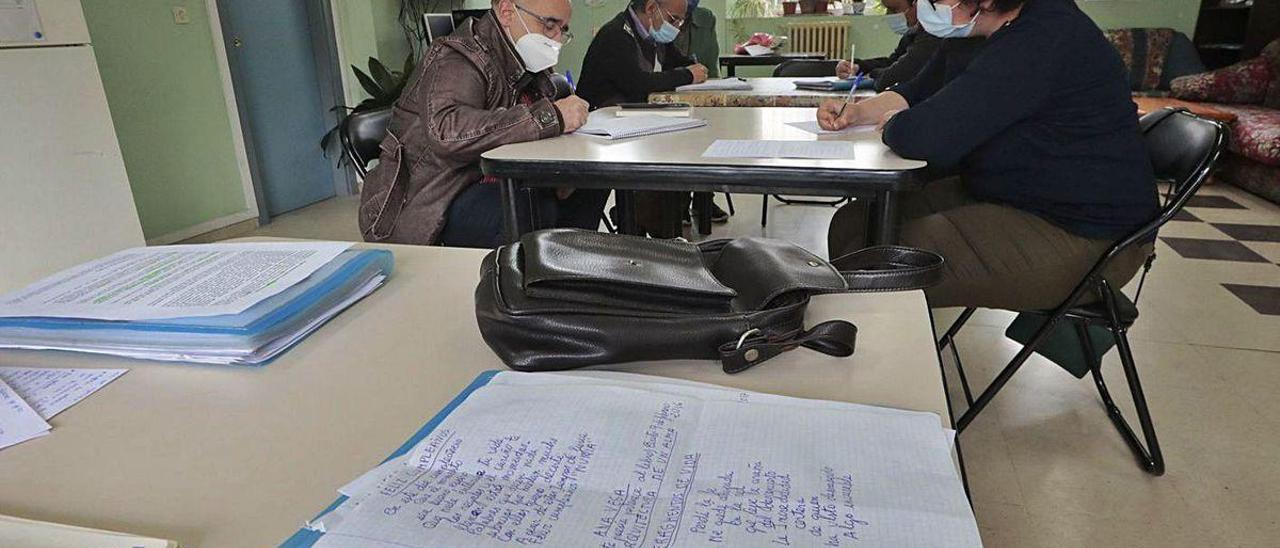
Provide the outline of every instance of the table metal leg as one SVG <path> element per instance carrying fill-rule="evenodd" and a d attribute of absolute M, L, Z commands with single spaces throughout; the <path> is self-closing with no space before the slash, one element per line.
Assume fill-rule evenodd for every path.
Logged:
<path fill-rule="evenodd" d="M 869 229 L 873 236 L 871 241 L 875 245 L 898 244 L 898 192 L 881 191 L 876 193 L 876 201 L 874 209 L 870 217 L 873 224 Z"/>
<path fill-rule="evenodd" d="M 532 219 L 533 212 L 532 199 L 529 190 L 522 187 L 517 179 L 504 179 L 501 183 L 501 194 L 504 232 L 506 239 L 509 243 L 517 242 L 523 234 L 532 230 L 528 224 Z"/>
<path fill-rule="evenodd" d="M 713 206 L 713 194 L 709 192 L 695 192 L 693 195 L 693 207 L 697 212 L 696 227 L 699 234 L 704 235 L 709 235 L 712 231 L 712 223 L 711 218 Z"/>
<path fill-rule="evenodd" d="M 615 190 L 615 198 L 619 216 L 618 223 L 618 228 L 620 233 L 630 235 L 639 235 L 633 191 L 627 190 Z"/>
<path fill-rule="evenodd" d="M 731 78 L 736 76 L 736 65 L 731 63 L 725 65 L 726 69 L 727 78 Z"/>

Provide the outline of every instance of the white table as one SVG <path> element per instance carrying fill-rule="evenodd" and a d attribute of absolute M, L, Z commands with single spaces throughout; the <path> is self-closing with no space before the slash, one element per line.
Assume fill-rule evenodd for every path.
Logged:
<path fill-rule="evenodd" d="M 825 79 L 821 77 L 798 78 L 792 77 L 743 78 L 752 88 L 747 90 L 720 90 L 686 91 L 675 90 L 651 93 L 648 98 L 649 102 L 662 103 L 687 103 L 695 107 L 793 107 L 816 108 L 824 101 L 848 97 L 848 91 L 823 91 L 799 89 L 794 85 L 797 80 Z M 867 89 L 855 92 L 854 101 L 864 100 L 875 95 L 875 90 Z"/>
<path fill-rule="evenodd" d="M 923 187 L 926 162 L 901 158 L 884 145 L 878 132 L 816 135 L 786 124 L 790 122 L 815 121 L 814 109 L 725 107 L 721 108 L 694 108 L 691 116 L 708 121 L 705 127 L 658 135 L 612 141 L 590 136 L 570 134 L 549 139 L 506 145 L 483 153 L 481 164 L 484 174 L 503 179 L 504 214 L 510 242 L 532 229 L 533 210 L 524 190 L 528 187 L 568 187 L 668 191 L 687 191 L 858 197 L 875 201 L 870 229 L 871 243 L 896 243 L 898 194 Z M 702 153 L 717 139 L 816 141 L 820 140 L 842 140 L 854 143 L 853 157 L 845 159 L 734 158 L 703 158 Z"/>
<path fill-rule="evenodd" d="M 0 352 L 0 366 L 130 368 L 127 374 L 52 420 L 54 430 L 47 436 L 0 451 L 0 513 L 178 540 L 185 546 L 265 546 L 278 544 L 337 497 L 336 488 L 378 464 L 481 372 L 504 367 L 481 340 L 473 314 L 473 297 L 482 251 L 385 245 L 396 253 L 396 270 L 388 285 L 347 311 L 277 361 L 259 369 L 155 363 L 61 353 Z M 725 375 L 716 361 L 689 361 L 625 365 L 612 369 L 711 382 L 727 386 L 794 396 L 866 403 L 937 413 L 945 425 L 951 425 L 924 295 L 916 292 L 829 296 L 815 299 L 809 323 L 832 317 L 851 319 L 860 329 L 856 355 L 842 360 L 799 348 L 738 375 Z"/>

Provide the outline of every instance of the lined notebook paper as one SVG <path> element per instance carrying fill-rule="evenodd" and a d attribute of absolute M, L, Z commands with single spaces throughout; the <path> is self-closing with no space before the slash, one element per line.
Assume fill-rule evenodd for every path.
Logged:
<path fill-rule="evenodd" d="M 982 545 L 951 453 L 950 436 L 935 414 L 753 393 L 702 384 L 617 373 L 583 372 L 568 374 L 500 372 L 470 393 L 411 448 L 342 489 L 349 497 L 310 522 L 310 531 L 286 546 L 344 547 L 384 546 L 389 547 L 634 546 L 671 548 L 713 546 L 744 548 L 776 546 L 845 548 L 917 546 L 968 548 Z"/>
<path fill-rule="evenodd" d="M 782 158 L 805 159 L 853 159 L 855 154 L 854 144 L 847 141 L 793 141 L 771 140 L 731 140 L 721 139 L 714 142 L 704 152 L 702 156 L 706 158 Z"/>

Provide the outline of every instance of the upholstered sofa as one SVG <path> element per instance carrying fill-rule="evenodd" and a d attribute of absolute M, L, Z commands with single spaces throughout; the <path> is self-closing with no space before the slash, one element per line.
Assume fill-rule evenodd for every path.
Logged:
<path fill-rule="evenodd" d="M 1118 51 L 1127 68 L 1132 91 L 1135 95 L 1150 96 L 1167 96 L 1173 79 L 1181 76 L 1202 73 L 1206 69 L 1193 42 L 1184 34 L 1168 28 L 1128 28 L 1103 31 L 1107 38 Z"/>
<path fill-rule="evenodd" d="M 1230 112 L 1237 116 L 1237 121 L 1232 124 L 1228 155 L 1219 174 L 1219 178 L 1280 204 L 1280 39 L 1267 46 L 1259 57 L 1211 72 L 1177 78 L 1171 82 L 1171 94 L 1178 99 L 1208 103 L 1214 108 Z"/>

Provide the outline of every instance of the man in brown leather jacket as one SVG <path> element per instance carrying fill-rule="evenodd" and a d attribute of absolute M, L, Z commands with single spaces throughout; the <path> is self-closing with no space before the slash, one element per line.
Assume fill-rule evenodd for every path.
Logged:
<path fill-rule="evenodd" d="M 568 31 L 572 8 L 569 0 L 494 0 L 491 11 L 482 17 L 470 20 L 450 36 L 433 41 L 395 105 L 378 166 L 369 174 L 362 192 L 358 223 L 366 241 L 473 247 L 495 247 L 503 242 L 499 184 L 485 179 L 479 168 L 480 154 L 505 144 L 544 139 L 575 130 L 586 122 L 588 103 L 573 95 L 555 101 L 555 88 L 549 78 L 561 45 L 573 37 Z M 534 199 L 540 218 L 557 227 L 597 228 L 608 191 L 559 189 L 542 193 Z"/>

